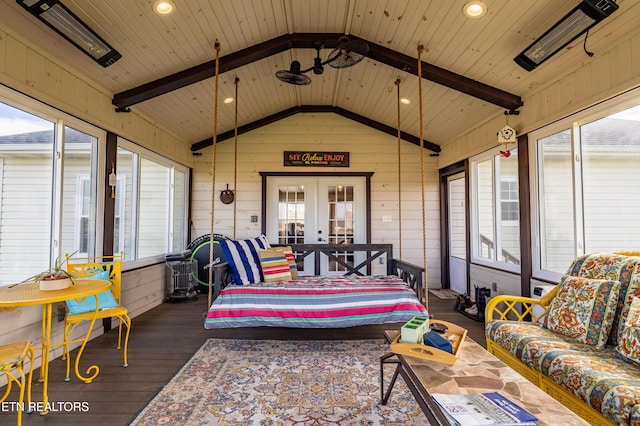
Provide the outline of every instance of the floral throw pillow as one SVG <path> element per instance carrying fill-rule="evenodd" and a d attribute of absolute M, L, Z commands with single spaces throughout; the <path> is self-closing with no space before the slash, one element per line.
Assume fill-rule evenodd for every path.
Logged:
<path fill-rule="evenodd" d="M 634 297 L 630 305 L 625 325 L 620 336 L 618 345 L 616 347 L 616 355 L 620 358 L 626 361 L 640 366 L 640 298 Z"/>
<path fill-rule="evenodd" d="M 605 345 L 612 325 L 616 307 L 620 285 L 619 281 L 599 279 L 593 279 L 571 276 L 565 276 L 559 286 L 558 291 L 551 303 L 545 319 L 544 326 L 548 329 L 594 347 L 601 348 Z"/>

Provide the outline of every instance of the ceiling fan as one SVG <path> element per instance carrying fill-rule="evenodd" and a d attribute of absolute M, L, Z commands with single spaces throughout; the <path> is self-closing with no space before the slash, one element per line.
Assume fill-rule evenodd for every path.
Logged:
<path fill-rule="evenodd" d="M 303 70 L 299 61 L 292 61 L 289 70 L 280 70 L 276 72 L 276 76 L 279 80 L 290 84 L 299 85 L 307 85 L 311 83 L 311 78 L 305 74 L 310 71 L 317 75 L 323 74 L 324 70 L 324 65 L 328 65 L 334 68 L 346 68 L 357 64 L 365 57 L 369 50 L 368 44 L 361 40 L 350 40 L 347 36 L 343 36 L 338 39 L 338 45 L 331 52 L 324 62 L 320 57 L 320 51 L 325 44 L 322 42 L 314 42 L 314 47 L 317 51 L 317 55 L 314 59 L 314 63 L 312 67 Z"/>

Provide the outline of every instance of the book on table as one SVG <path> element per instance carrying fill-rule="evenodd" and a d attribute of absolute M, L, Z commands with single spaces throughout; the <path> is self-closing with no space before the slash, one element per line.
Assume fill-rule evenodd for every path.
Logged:
<path fill-rule="evenodd" d="M 508 425 L 535 425 L 538 419 L 527 411 L 507 398 L 496 392 L 489 393 L 469 394 L 464 395 L 458 394 L 454 395 L 450 394 L 432 394 L 433 398 L 448 417 L 453 425 L 465 426 Z"/>

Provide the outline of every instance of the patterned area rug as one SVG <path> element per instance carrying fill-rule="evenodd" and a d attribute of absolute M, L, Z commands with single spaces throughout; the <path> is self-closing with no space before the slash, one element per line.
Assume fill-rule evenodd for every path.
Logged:
<path fill-rule="evenodd" d="M 130 424 L 135 425 L 169 424 L 174 425 L 231 425 L 235 426 L 264 425 L 284 426 L 293 425 L 425 425 L 429 424 L 401 377 L 397 381 L 386 406 L 380 405 L 379 370 L 379 357 L 390 350 L 384 340 L 318 341 L 264 341 L 209 339 Z M 389 383 L 394 368 L 388 365 L 385 369 L 385 386 Z"/>

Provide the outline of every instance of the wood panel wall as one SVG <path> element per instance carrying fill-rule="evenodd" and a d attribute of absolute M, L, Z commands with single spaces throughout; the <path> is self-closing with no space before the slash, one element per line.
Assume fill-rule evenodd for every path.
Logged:
<path fill-rule="evenodd" d="M 236 200 L 236 238 L 249 238 L 259 235 L 263 224 L 249 222 L 252 215 L 261 216 L 261 177 L 258 172 L 296 171 L 313 172 L 374 172 L 371 181 L 371 197 L 372 243 L 390 243 L 394 245 L 394 255 L 398 256 L 399 249 L 398 170 L 397 139 L 373 129 L 332 113 L 307 113 L 295 115 L 238 137 L 238 170 Z M 423 256 L 420 163 L 419 147 L 403 141 L 401 145 L 402 229 L 402 259 L 423 266 Z M 428 277 L 430 286 L 440 288 L 440 225 L 437 159 L 424 150 L 426 196 Z M 210 214 L 211 208 L 211 164 L 213 148 L 206 148 L 194 163 L 192 213 L 194 238 L 211 232 Z M 217 144 L 214 232 L 233 237 L 234 205 L 219 202 L 219 194 L 228 185 L 233 190 L 234 140 L 228 140 Z M 345 151 L 350 152 L 350 166 L 346 168 L 308 167 L 283 167 L 283 152 L 296 150 Z M 392 216 L 392 222 L 382 222 L 382 215 Z"/>

